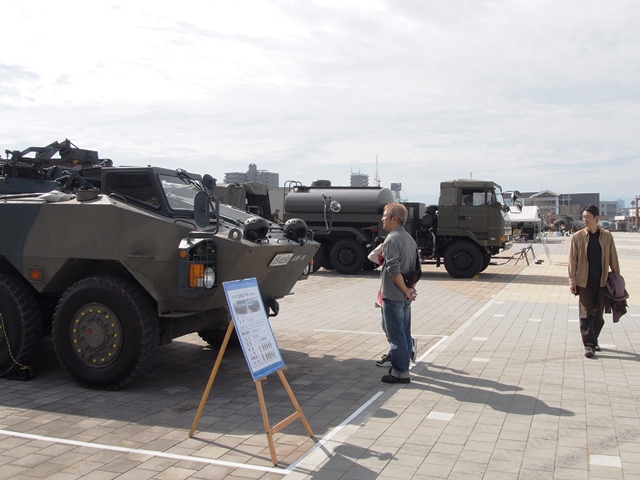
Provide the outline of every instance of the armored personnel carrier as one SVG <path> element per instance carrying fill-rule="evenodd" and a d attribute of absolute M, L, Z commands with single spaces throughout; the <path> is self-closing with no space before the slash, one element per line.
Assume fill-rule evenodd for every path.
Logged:
<path fill-rule="evenodd" d="M 92 388 L 119 389 L 136 380 L 151 367 L 160 344 L 169 344 L 173 339 L 195 331 L 210 344 L 218 342 L 231 320 L 221 283 L 255 276 L 270 317 L 279 313 L 278 302 L 307 271 L 319 244 L 309 239 L 306 224 L 296 218 L 283 227 L 216 201 L 211 194 L 216 182 L 209 174 L 203 177 L 180 170 L 151 167 L 94 166 L 68 173 L 72 186 L 47 192 L 0 194 L 0 375 L 18 375 L 36 357 L 43 332 L 51 332 L 55 352 L 63 368 L 81 385 Z"/>

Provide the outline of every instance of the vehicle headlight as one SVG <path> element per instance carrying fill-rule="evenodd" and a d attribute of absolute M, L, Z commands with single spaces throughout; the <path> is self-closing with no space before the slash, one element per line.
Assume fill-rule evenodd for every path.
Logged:
<path fill-rule="evenodd" d="M 204 271 L 204 287 L 207 289 L 212 289 L 215 284 L 215 272 L 213 268 L 211 267 L 206 267 Z"/>

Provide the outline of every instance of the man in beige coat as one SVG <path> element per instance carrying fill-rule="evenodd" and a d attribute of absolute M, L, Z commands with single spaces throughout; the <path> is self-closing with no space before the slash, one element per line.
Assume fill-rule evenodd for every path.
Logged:
<path fill-rule="evenodd" d="M 616 249 L 612 233 L 598 227 L 599 211 L 595 205 L 587 205 L 583 210 L 582 218 L 586 227 L 572 236 L 568 265 L 570 290 L 573 294 L 579 296 L 580 310 L 579 308 L 580 327 L 585 357 L 589 358 L 593 357 L 596 351 L 601 351 L 598 342 L 598 337 L 604 325 L 603 319 L 606 283 L 610 270 L 620 275 L 620 268 Z"/>

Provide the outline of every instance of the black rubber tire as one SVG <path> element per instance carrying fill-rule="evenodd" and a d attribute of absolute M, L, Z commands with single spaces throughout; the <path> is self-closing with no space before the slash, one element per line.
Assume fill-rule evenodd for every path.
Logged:
<path fill-rule="evenodd" d="M 214 347 L 220 347 L 223 341 L 226 334 L 226 329 L 209 329 L 202 331 L 198 332 L 199 337 L 210 345 Z M 236 347 L 240 346 L 240 342 L 236 332 L 235 327 L 229 340 L 228 347 Z"/>
<path fill-rule="evenodd" d="M 336 271 L 342 274 L 355 274 L 362 270 L 366 260 L 366 252 L 364 246 L 354 239 L 350 238 L 345 238 L 340 240 L 332 247 L 330 256 L 332 265 Z"/>
<path fill-rule="evenodd" d="M 316 252 L 313 259 L 313 272 L 315 272 L 319 270 L 323 265 L 325 261 L 325 251 L 323 246 L 321 245 Z"/>
<path fill-rule="evenodd" d="M 331 251 L 333 247 L 333 245 L 329 244 L 323 244 L 324 254 L 324 260 L 321 265 L 323 269 L 329 270 L 333 270 L 333 265 L 331 261 Z"/>
<path fill-rule="evenodd" d="M 478 246 L 468 241 L 457 241 L 448 247 L 444 256 L 444 263 L 447 271 L 453 278 L 469 278 L 473 277 L 479 273 L 483 262 L 482 254 Z"/>
<path fill-rule="evenodd" d="M 155 360 L 160 338 L 159 323 L 152 300 L 140 287 L 126 279 L 114 276 L 92 276 L 79 281 L 70 287 L 61 299 L 55 312 L 52 331 L 54 349 L 61 365 L 76 382 L 85 387 L 98 389 L 115 390 L 122 388 L 132 383 L 147 372 Z M 107 365 L 100 365 L 96 350 L 88 346 L 81 355 L 76 351 L 78 343 L 74 345 L 72 336 L 82 335 L 73 328 L 81 320 L 85 323 L 84 310 L 93 308 L 111 310 L 121 333 L 120 344 Z M 98 362 L 91 366 L 88 356 Z M 90 330 L 84 334 L 91 334 Z"/>
<path fill-rule="evenodd" d="M 483 253 L 482 257 L 482 264 L 480 270 L 480 272 L 484 272 L 489 265 L 491 260 L 491 255 L 487 253 Z"/>
<path fill-rule="evenodd" d="M 26 366 L 31 362 L 36 355 L 42 338 L 42 319 L 37 301 L 29 286 L 20 279 L 11 275 L 0 274 L 0 376 L 6 375 L 16 366 L 16 362 L 21 365 Z"/>

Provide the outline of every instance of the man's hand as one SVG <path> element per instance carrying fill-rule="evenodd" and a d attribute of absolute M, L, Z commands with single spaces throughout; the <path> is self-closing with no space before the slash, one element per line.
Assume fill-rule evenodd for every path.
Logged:
<path fill-rule="evenodd" d="M 416 289 L 412 287 L 413 288 L 408 288 L 404 293 L 407 300 L 412 301 L 416 300 L 417 296 L 417 291 Z"/>
<path fill-rule="evenodd" d="M 570 290 L 573 295 L 577 295 L 578 293 L 578 289 L 577 285 L 570 285 Z"/>

